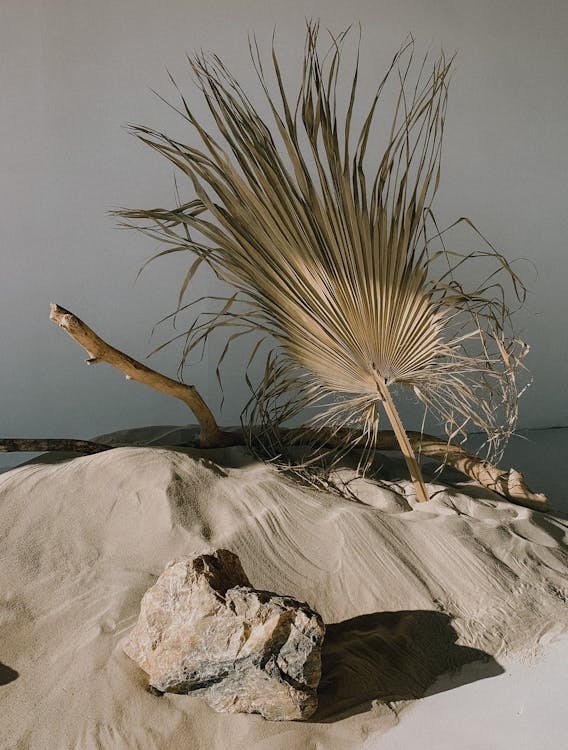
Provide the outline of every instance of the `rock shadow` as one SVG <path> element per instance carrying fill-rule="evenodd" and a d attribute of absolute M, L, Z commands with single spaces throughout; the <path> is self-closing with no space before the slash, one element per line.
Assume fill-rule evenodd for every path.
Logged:
<path fill-rule="evenodd" d="M 477 649 L 458 645 L 456 641 L 458 636 L 452 626 L 452 619 L 449 615 L 436 611 L 416 610 L 412 611 L 382 612 L 365 615 L 327 626 L 322 651 L 322 676 L 318 693 L 319 707 L 311 722 L 332 722 L 369 710 L 373 701 L 388 702 L 416 699 L 485 678 L 501 674 L 505 671 L 489 654 Z M 435 684 L 438 677 L 451 673 L 451 680 L 440 680 Z M 474 662 L 475 669 L 459 670 L 465 665 Z"/>
<path fill-rule="evenodd" d="M 4 664 L 0 661 L 0 686 L 6 685 L 14 681 L 19 677 L 19 673 L 15 670 Z"/>

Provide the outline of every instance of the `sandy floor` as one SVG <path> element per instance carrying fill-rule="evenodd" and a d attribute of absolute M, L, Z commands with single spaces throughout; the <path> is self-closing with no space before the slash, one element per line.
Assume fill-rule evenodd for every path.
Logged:
<path fill-rule="evenodd" d="M 502 750 L 561 750 L 566 744 L 565 706 L 566 702 L 566 665 L 568 661 L 568 639 L 563 638 L 548 645 L 536 662 L 526 662 L 509 656 L 501 660 L 504 673 L 480 682 L 475 679 L 476 663 L 467 665 L 456 675 L 445 675 L 434 683 L 435 692 L 401 713 L 397 726 L 382 736 L 371 736 L 364 745 L 365 750 L 456 750 L 456 748 Z"/>
<path fill-rule="evenodd" d="M 256 463 L 241 449 L 206 451 L 168 449 L 188 436 L 182 429 L 158 428 L 114 435 L 115 441 L 165 444 L 161 447 L 125 447 L 86 458 L 44 457 L 0 475 L 0 735 L 1 747 L 35 750 L 89 748 L 245 749 L 261 750 L 455 748 L 460 715 L 477 718 L 478 731 L 461 735 L 461 747 L 507 750 L 491 722 L 501 717 L 500 730 L 534 703 L 522 692 L 545 674 L 547 693 L 559 691 L 560 670 L 544 668 L 549 649 L 566 649 L 562 636 L 568 632 L 567 519 L 559 514 L 543 514 L 514 506 L 474 486 L 429 485 L 434 498 L 426 505 L 417 505 L 399 464 L 385 459 L 388 488 L 360 479 L 351 485 L 360 503 L 299 487 L 270 467 Z M 167 695 L 159 699 L 147 692 L 143 673 L 122 654 L 121 641 L 136 619 L 141 596 L 170 559 L 222 546 L 238 553 L 253 584 L 307 601 L 329 624 L 323 655 L 324 666 L 318 714 L 308 723 L 269 723 L 256 716 L 217 715 L 197 698 Z M 533 711 L 542 738 L 552 741 L 552 723 Z"/>

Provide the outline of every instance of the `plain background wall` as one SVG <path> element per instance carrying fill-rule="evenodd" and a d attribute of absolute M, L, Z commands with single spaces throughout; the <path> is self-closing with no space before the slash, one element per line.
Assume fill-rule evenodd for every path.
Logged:
<path fill-rule="evenodd" d="M 533 348 L 527 361 L 536 381 L 521 402 L 521 427 L 568 425 L 567 229 L 568 119 L 568 4 L 563 0 L 352 0 L 348 3 L 307 0 L 215 0 L 2 0 L 0 7 L 0 385 L 0 436 L 88 437 L 114 429 L 149 424 L 184 424 L 193 420 L 182 404 L 125 379 L 106 365 L 87 369 L 82 350 L 48 320 L 48 302 L 56 301 L 85 319 L 100 335 L 139 359 L 173 333 L 164 327 L 149 341 L 152 325 L 173 309 L 185 261 L 179 258 L 158 260 L 134 283 L 139 266 L 155 249 L 155 244 L 137 233 L 119 229 L 107 212 L 111 207 L 169 205 L 174 201 L 172 169 L 122 129 L 127 122 L 147 124 L 188 137 L 176 116 L 150 92 L 150 88 L 173 98 L 166 70 L 170 70 L 196 102 L 184 56 L 202 47 L 218 52 L 245 85 L 257 88 L 248 57 L 247 34 L 254 31 L 268 49 L 274 25 L 280 60 L 293 82 L 303 47 L 306 17 L 318 18 L 336 33 L 352 23 L 362 22 L 362 90 L 370 94 L 402 40 L 412 31 L 420 53 L 430 47 L 459 53 L 451 87 L 442 180 L 435 208 L 443 223 L 466 213 L 509 258 L 527 258 L 535 264 L 520 266 L 531 290 L 526 309 L 518 316 L 520 332 Z M 235 423 L 248 393 L 241 377 L 245 351 L 237 350 L 225 369 L 226 399 L 220 422 Z M 219 397 L 214 372 L 218 340 L 203 361 L 184 374 L 216 409 Z M 150 365 L 175 376 L 180 350 L 174 347 L 151 359 Z M 196 296 L 213 287 L 206 273 L 196 280 Z M 1 467 L 22 459 L 17 456 L 3 456 Z"/>

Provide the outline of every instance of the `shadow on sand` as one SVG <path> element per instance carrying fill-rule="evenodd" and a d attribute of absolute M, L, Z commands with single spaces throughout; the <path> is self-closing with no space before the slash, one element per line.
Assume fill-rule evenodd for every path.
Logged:
<path fill-rule="evenodd" d="M 322 652 L 322 675 L 319 691 L 319 707 L 311 722 L 332 722 L 369 710 L 373 701 L 388 702 L 416 699 L 481 679 L 501 674 L 505 671 L 494 659 L 483 651 L 458 645 L 450 616 L 437 611 L 416 610 L 368 614 L 327 626 Z M 448 674 L 451 679 L 441 680 L 434 684 L 439 677 Z M 460 669 L 465 665 L 472 664 L 476 668 Z"/>
<path fill-rule="evenodd" d="M 19 677 L 19 673 L 15 670 L 0 662 L 0 686 L 6 685 L 14 681 Z"/>

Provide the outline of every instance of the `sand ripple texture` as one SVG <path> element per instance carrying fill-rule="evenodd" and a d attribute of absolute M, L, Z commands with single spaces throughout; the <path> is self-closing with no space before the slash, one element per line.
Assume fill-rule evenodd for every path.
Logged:
<path fill-rule="evenodd" d="M 350 485 L 359 502 L 299 486 L 272 467 L 255 462 L 240 448 L 209 452 L 153 447 L 121 447 L 106 453 L 77 458 L 45 457 L 0 475 L 0 747 L 21 750 L 70 749 L 155 750 L 357 750 L 371 734 L 384 732 L 401 720 L 414 701 L 435 689 L 437 677 L 468 664 L 469 681 L 502 673 L 499 658 L 512 653 L 531 659 L 546 641 L 568 631 L 567 520 L 514 506 L 477 487 L 430 484 L 431 502 L 417 506 L 410 484 L 402 479 L 385 486 L 359 478 Z M 216 714 L 199 698 L 175 695 L 155 696 L 146 691 L 145 676 L 122 652 L 121 643 L 137 619 L 141 597 L 171 558 L 200 554 L 215 546 L 236 552 L 255 587 L 293 596 L 318 611 L 329 625 L 324 648 L 319 712 L 308 722 L 269 723 L 257 716 Z"/>

